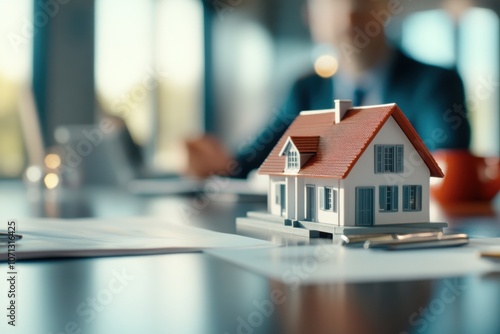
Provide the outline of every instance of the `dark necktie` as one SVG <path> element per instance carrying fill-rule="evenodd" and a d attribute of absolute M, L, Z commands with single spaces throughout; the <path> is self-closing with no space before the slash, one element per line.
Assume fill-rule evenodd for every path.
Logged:
<path fill-rule="evenodd" d="M 366 95 L 366 91 L 363 89 L 359 87 L 356 87 L 355 91 L 354 89 L 353 100 L 353 105 L 354 107 L 358 106 L 362 106 L 364 100 Z"/>

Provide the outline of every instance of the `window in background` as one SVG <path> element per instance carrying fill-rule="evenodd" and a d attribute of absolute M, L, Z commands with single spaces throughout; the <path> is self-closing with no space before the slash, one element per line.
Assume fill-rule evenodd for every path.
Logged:
<path fill-rule="evenodd" d="M 235 150 L 243 143 L 249 142 L 272 115 L 273 103 L 276 103 L 274 97 L 277 88 L 273 87 L 273 77 L 278 66 L 275 62 L 273 46 L 274 42 L 265 26 L 257 20 L 259 10 L 263 11 L 262 1 L 244 3 L 233 11 L 214 16 L 214 74 L 216 102 L 215 109 L 216 131 L 223 141 L 231 150 Z"/>
<path fill-rule="evenodd" d="M 312 71 L 311 52 L 313 48 L 306 25 L 303 19 L 304 0 L 267 0 L 231 1 L 205 1 L 213 13 L 213 56 L 214 110 L 213 114 L 214 131 L 229 149 L 236 150 L 251 142 L 264 127 L 271 117 L 277 113 L 295 80 L 306 73 Z M 220 5 L 224 2 L 225 6 Z"/>
<path fill-rule="evenodd" d="M 154 148 L 153 155 L 148 157 L 164 167 L 175 162 L 170 153 L 174 143 L 183 138 L 201 131 L 203 120 L 202 106 L 203 62 L 203 8 L 200 0 L 130 0 L 125 2 L 118 0 L 97 0 L 96 5 L 96 83 L 98 98 L 104 111 L 109 114 L 123 118 L 137 143 L 149 149 Z"/>
<path fill-rule="evenodd" d="M 451 16 L 444 10 L 435 10 L 412 14 L 403 22 L 402 45 L 405 50 L 415 58 L 428 63 L 448 67 L 456 66 L 464 81 L 468 107 L 472 129 L 471 150 L 477 154 L 484 155 L 498 155 L 500 151 L 500 121 L 498 117 L 499 83 L 499 19 L 496 13 L 488 9 L 470 8 L 462 13 L 455 23 Z"/>
<path fill-rule="evenodd" d="M 19 118 L 19 100 L 25 90 L 29 89 L 31 84 L 32 68 L 33 26 L 33 0 L 18 0 L 14 1 L 0 1 L 0 33 L 2 37 L 0 41 L 0 155 L 0 177 L 16 177 L 21 174 L 26 163 L 24 152 L 22 135 Z"/>
<path fill-rule="evenodd" d="M 460 52 L 458 68 L 464 80 L 467 94 L 471 122 L 473 126 L 473 134 L 472 147 L 475 152 L 482 155 L 498 155 L 500 151 L 500 120 L 498 115 L 499 87 L 499 51 L 500 45 L 499 28 L 499 19 L 496 13 L 490 10 L 477 8 L 473 8 L 464 13 L 461 19 L 459 38 Z"/>
<path fill-rule="evenodd" d="M 204 59 L 203 6 L 201 0 L 162 0 L 157 1 L 155 33 L 156 31 L 154 60 L 163 74 L 159 88 L 158 105 L 158 136 L 156 160 L 159 165 L 175 168 L 177 158 L 174 148 L 179 139 L 199 134 L 203 131 L 204 117 L 203 83 L 204 75 Z"/>
<path fill-rule="evenodd" d="M 130 0 L 125 2 L 118 0 L 96 0 L 95 74 L 97 97 L 102 109 L 107 113 L 121 118 L 125 121 L 135 141 L 143 145 L 150 139 L 148 136 L 150 131 L 148 121 L 151 116 L 153 90 L 148 85 L 153 67 L 152 60 L 153 42 L 152 38 L 153 28 L 153 15 L 152 0 Z"/>
<path fill-rule="evenodd" d="M 433 10 L 412 14 L 403 21 L 402 47 L 415 58 L 423 62 L 450 68 L 454 66 L 456 62 L 455 54 L 454 33 L 454 26 L 452 18 L 443 10 Z"/>

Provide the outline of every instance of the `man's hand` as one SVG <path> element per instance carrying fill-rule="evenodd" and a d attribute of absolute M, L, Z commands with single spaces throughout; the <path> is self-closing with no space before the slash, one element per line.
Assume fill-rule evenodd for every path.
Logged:
<path fill-rule="evenodd" d="M 225 147 L 216 138 L 206 135 L 198 138 L 186 141 L 185 146 L 187 153 L 187 164 L 185 172 L 186 174 L 200 178 L 205 178 L 214 175 L 218 175 L 227 176 L 229 173 L 228 167 L 232 158 Z"/>

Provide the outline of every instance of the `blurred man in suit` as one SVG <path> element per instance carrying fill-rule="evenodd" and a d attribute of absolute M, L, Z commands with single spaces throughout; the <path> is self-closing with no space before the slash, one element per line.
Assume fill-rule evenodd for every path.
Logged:
<path fill-rule="evenodd" d="M 294 119 L 303 110 L 326 109 L 333 108 L 333 99 L 352 99 L 354 105 L 368 105 L 394 102 L 399 105 L 430 150 L 443 149 L 468 148 L 470 139 L 470 129 L 465 109 L 465 99 L 462 81 L 456 71 L 423 64 L 409 57 L 399 50 L 392 47 L 385 38 L 384 29 L 390 22 L 392 16 L 400 14 L 405 1 L 399 0 L 307 0 L 308 22 L 314 42 L 332 46 L 337 50 L 339 69 L 333 77 L 324 78 L 315 73 L 304 76 L 295 83 L 280 111 L 263 131 L 256 137 L 255 141 L 241 150 L 233 157 L 223 149 L 222 145 L 212 138 L 204 137 L 187 143 L 189 161 L 188 174 L 205 177 L 211 174 L 221 174 L 237 177 L 246 177 L 251 170 L 258 168 Z"/>

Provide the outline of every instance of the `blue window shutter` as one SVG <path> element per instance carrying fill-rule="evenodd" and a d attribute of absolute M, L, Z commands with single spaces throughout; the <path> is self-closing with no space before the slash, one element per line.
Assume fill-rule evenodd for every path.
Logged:
<path fill-rule="evenodd" d="M 379 204 L 380 210 L 381 210 L 385 211 L 386 209 L 387 189 L 387 187 L 385 186 L 380 186 L 379 189 Z"/>
<path fill-rule="evenodd" d="M 320 210 L 325 210 L 325 188 L 323 187 L 319 187 L 319 194 Z"/>
<path fill-rule="evenodd" d="M 359 187 L 356 187 L 355 190 L 355 198 L 356 218 L 355 218 L 356 220 L 359 214 L 357 207 L 358 209 L 360 206 L 361 201 L 360 198 L 362 196 L 359 196 Z"/>
<path fill-rule="evenodd" d="M 379 149 L 378 156 L 379 157 L 378 164 L 378 171 L 381 173 L 385 172 L 384 171 L 384 155 L 385 149 L 383 145 L 380 145 L 378 151 Z"/>
<path fill-rule="evenodd" d="M 396 154 L 396 172 L 399 173 L 403 173 L 404 167 L 404 146 L 402 145 L 397 145 Z"/>
<path fill-rule="evenodd" d="M 383 159 L 383 145 L 375 145 L 375 173 L 382 173 Z"/>
<path fill-rule="evenodd" d="M 333 189 L 332 198 L 332 200 L 333 204 L 332 202 L 333 208 L 332 206 L 333 212 L 337 212 L 337 204 L 338 198 L 337 194 L 338 194 L 336 189 Z"/>
<path fill-rule="evenodd" d="M 392 199 L 392 211 L 398 211 L 398 186 L 394 186 L 393 188 Z"/>

